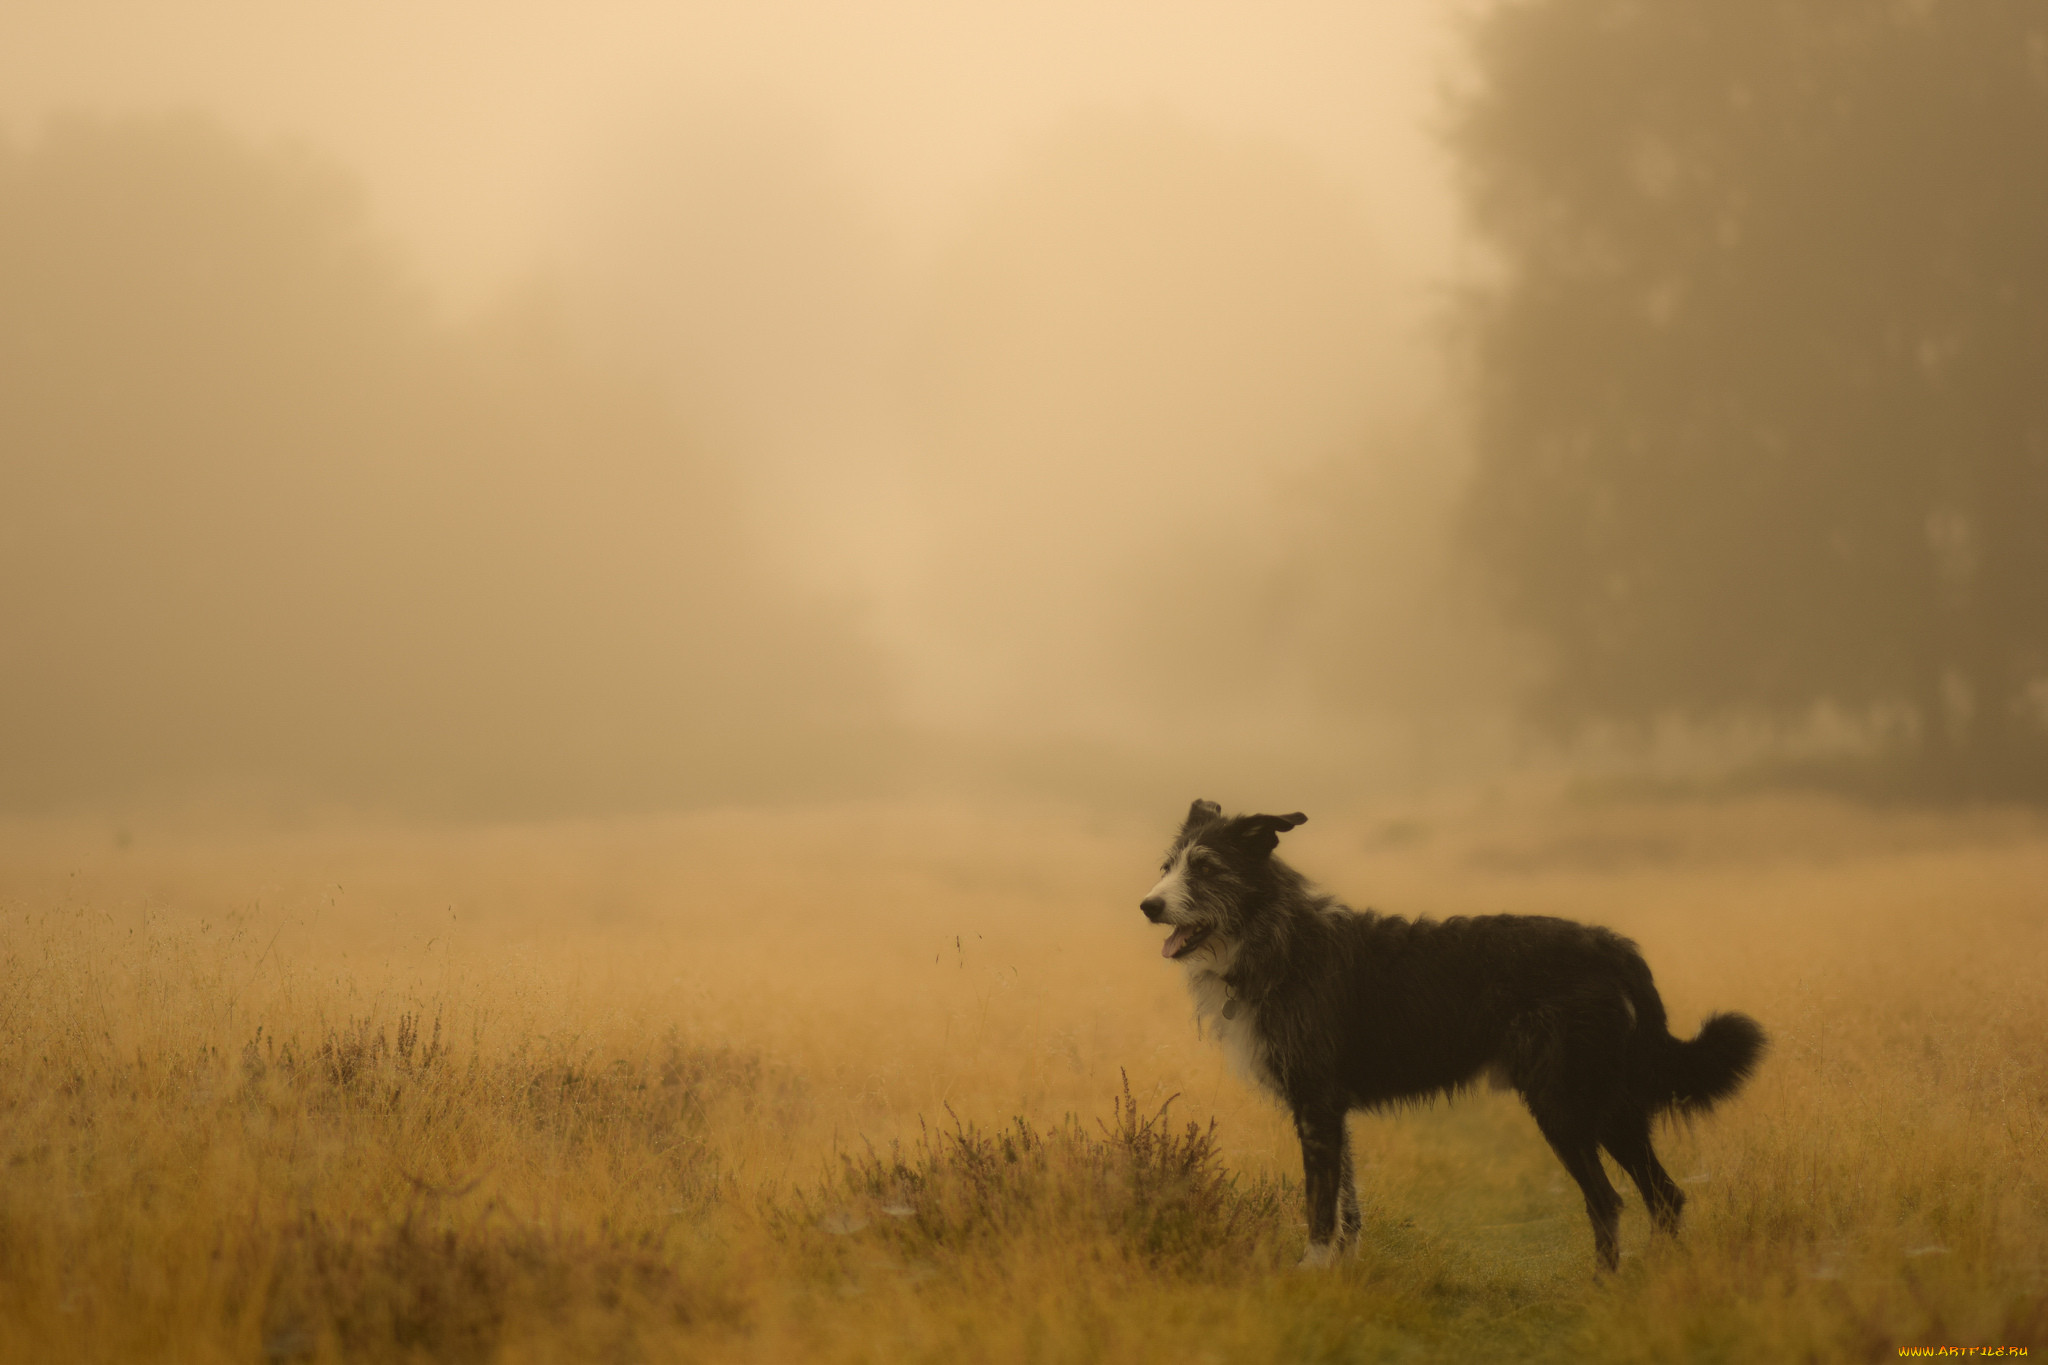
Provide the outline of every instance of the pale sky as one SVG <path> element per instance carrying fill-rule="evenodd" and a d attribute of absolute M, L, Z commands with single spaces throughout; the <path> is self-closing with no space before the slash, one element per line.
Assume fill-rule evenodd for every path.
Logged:
<path fill-rule="evenodd" d="M 1450 38 L 1442 0 L 1377 0 L 1373 3 L 936 3 L 542 4 L 513 0 L 283 5 L 271 0 L 182 0 L 177 5 L 113 0 L 21 0 L 0 9 L 0 111 L 18 136 L 50 111 L 202 109 L 257 138 L 304 138 L 338 156 L 368 180 L 376 213 L 426 262 L 446 296 L 462 304 L 484 296 L 550 253 L 593 167 L 649 125 L 724 114 L 807 123 L 819 130 L 887 222 L 913 250 L 941 233 L 1023 140 L 1077 109 L 1156 110 L 1223 132 L 1268 134 L 1295 144 L 1357 188 L 1388 252 L 1415 270 L 1440 269 L 1453 216 L 1430 130 Z"/>

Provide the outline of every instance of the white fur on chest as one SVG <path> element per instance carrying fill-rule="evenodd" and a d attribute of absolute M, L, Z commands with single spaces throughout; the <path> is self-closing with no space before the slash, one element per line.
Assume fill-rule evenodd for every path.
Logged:
<path fill-rule="evenodd" d="M 1268 1062 L 1267 1048 L 1257 1026 L 1257 1010 L 1240 999 L 1232 1017 L 1225 1018 L 1223 1010 L 1231 995 L 1214 962 L 1187 963 L 1187 984 L 1194 1001 L 1196 1016 L 1211 1037 L 1221 1046 L 1232 1069 L 1247 1080 L 1277 1095 L 1280 1090 Z"/>

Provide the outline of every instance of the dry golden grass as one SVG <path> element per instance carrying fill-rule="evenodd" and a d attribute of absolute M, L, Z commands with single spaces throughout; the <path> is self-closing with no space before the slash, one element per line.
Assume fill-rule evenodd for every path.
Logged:
<path fill-rule="evenodd" d="M 263 833 L 19 823 L 0 831 L 0 1350 L 4 1360 L 1366 1360 L 1390 1356 L 1649 1360 L 1871 1359 L 1910 1344 L 2047 1345 L 2048 1197 L 2048 822 L 2024 815 L 1875 813 L 1793 799 L 1624 805 L 1506 800 L 1326 813 L 1288 840 L 1296 864 L 1354 900 L 1408 913 L 1546 911 L 1612 924 L 1640 940 L 1681 1029 L 1713 1007 L 1751 1011 L 1776 1040 L 1757 1080 L 1719 1115 L 1659 1140 L 1693 1199 L 1681 1241 L 1654 1241 L 1632 1200 L 1619 1276 L 1596 1279 L 1580 1200 L 1510 1095 L 1355 1121 L 1368 1226 L 1362 1255 L 1333 1271 L 1296 1273 L 1302 1222 L 1289 1126 L 1196 1039 L 1179 981 L 1134 906 L 1168 822 L 910 807 L 724 812 L 614 824 L 427 831 L 357 827 Z"/>

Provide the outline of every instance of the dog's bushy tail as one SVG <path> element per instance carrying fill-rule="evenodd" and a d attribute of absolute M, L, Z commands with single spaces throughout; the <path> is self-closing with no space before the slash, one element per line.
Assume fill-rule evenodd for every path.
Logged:
<path fill-rule="evenodd" d="M 1767 1037 L 1756 1021 L 1743 1013 L 1727 1012 L 1709 1015 L 1697 1036 L 1689 1041 L 1667 1036 L 1656 1079 L 1660 1106 L 1687 1115 L 1704 1112 L 1736 1091 L 1749 1078 L 1767 1047 Z"/>

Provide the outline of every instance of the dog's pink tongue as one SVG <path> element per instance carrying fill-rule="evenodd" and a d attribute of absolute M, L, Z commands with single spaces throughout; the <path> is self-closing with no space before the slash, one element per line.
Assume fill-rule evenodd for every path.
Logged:
<path fill-rule="evenodd" d="M 1174 958 L 1186 944 L 1191 934 L 1191 928 L 1183 926 L 1176 928 L 1162 946 L 1162 956 L 1169 959 Z"/>

